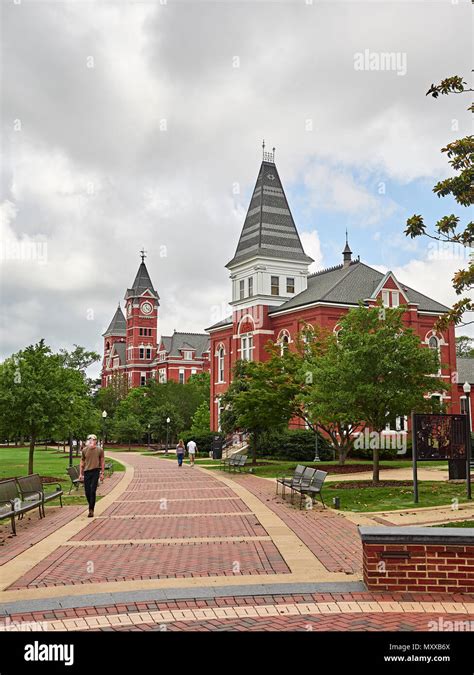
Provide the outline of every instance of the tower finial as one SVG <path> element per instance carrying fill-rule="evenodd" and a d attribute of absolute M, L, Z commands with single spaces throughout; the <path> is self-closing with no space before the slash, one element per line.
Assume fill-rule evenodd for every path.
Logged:
<path fill-rule="evenodd" d="M 146 256 L 146 252 L 143 246 L 141 252 L 140 250 L 141 259 L 142 263 L 143 263 Z"/>
<path fill-rule="evenodd" d="M 343 252 L 343 266 L 346 267 L 350 265 L 352 258 L 352 252 L 348 243 L 348 232 L 346 227 L 346 239 L 345 246 Z"/>
<path fill-rule="evenodd" d="M 265 141 L 263 141 L 262 146 L 262 157 L 263 161 L 271 163 L 274 163 L 275 149 L 275 147 L 272 148 L 272 152 L 266 152 L 265 149 Z"/>

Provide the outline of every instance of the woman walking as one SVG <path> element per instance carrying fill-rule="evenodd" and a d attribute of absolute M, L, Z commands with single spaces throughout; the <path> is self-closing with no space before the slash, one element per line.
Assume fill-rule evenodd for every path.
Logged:
<path fill-rule="evenodd" d="M 180 439 L 178 444 L 176 447 L 176 453 L 177 457 L 178 465 L 180 468 L 182 466 L 185 450 L 184 440 Z"/>

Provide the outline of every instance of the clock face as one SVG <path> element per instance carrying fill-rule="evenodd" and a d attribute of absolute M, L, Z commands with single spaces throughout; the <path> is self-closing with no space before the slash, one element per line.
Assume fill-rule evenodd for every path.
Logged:
<path fill-rule="evenodd" d="M 153 311 L 153 307 L 150 302 L 144 302 L 141 306 L 141 311 L 145 314 L 149 314 Z"/>

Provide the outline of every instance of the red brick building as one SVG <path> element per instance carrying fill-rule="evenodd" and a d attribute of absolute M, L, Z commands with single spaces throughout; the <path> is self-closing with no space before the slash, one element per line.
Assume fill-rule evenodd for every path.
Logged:
<path fill-rule="evenodd" d="M 460 412 L 460 389 L 456 383 L 456 359 L 454 326 L 443 332 L 434 331 L 433 325 L 439 316 L 448 311 L 447 307 L 407 286 L 390 271 L 384 274 L 367 265 L 358 258 L 354 260 L 346 237 L 341 264 L 309 274 L 308 267 L 313 260 L 305 254 L 274 160 L 274 153 L 265 153 L 235 254 L 228 264 L 232 286 L 232 315 L 207 329 L 211 336 L 211 429 L 220 429 L 220 397 L 226 390 L 231 380 L 233 366 L 238 359 L 264 360 L 267 356 L 264 347 L 268 340 L 291 345 L 297 333 L 307 324 L 337 331 L 341 316 L 361 301 L 371 307 L 380 300 L 387 306 L 407 305 L 404 322 L 418 334 L 423 345 L 439 351 L 443 367 L 441 377 L 453 385 L 448 392 L 429 392 L 430 396 L 442 398 L 449 412 Z M 395 418 L 386 430 L 407 430 L 407 419 Z"/>
<path fill-rule="evenodd" d="M 125 296 L 125 316 L 119 305 L 109 326 L 103 335 L 104 339 L 104 353 L 102 365 L 102 387 L 108 386 L 116 382 L 125 380 L 126 386 L 131 387 L 144 386 L 150 378 L 157 378 L 159 382 L 174 381 L 184 383 L 194 374 L 209 370 L 209 336 L 205 334 L 175 332 L 172 336 L 158 337 L 158 318 L 159 296 L 154 288 L 144 261 L 145 253 L 141 251 L 142 260 L 131 288 L 127 289 Z"/>

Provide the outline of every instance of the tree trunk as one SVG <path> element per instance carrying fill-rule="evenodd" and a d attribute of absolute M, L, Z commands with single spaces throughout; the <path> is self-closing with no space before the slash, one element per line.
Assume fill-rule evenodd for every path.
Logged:
<path fill-rule="evenodd" d="M 379 449 L 374 447 L 373 452 L 373 484 L 375 485 L 379 482 L 380 478 L 380 460 Z"/>
<path fill-rule="evenodd" d="M 338 452 L 339 460 L 338 462 L 339 466 L 344 466 L 345 461 L 344 450 L 343 446 L 338 446 Z"/>
<path fill-rule="evenodd" d="M 252 463 L 255 467 L 257 459 L 257 434 L 253 432 L 252 437 L 252 444 L 251 442 L 252 448 Z"/>
<path fill-rule="evenodd" d="M 31 435 L 30 440 L 29 450 L 28 469 L 28 473 L 29 475 L 33 474 L 34 451 L 35 449 L 35 437 Z"/>

